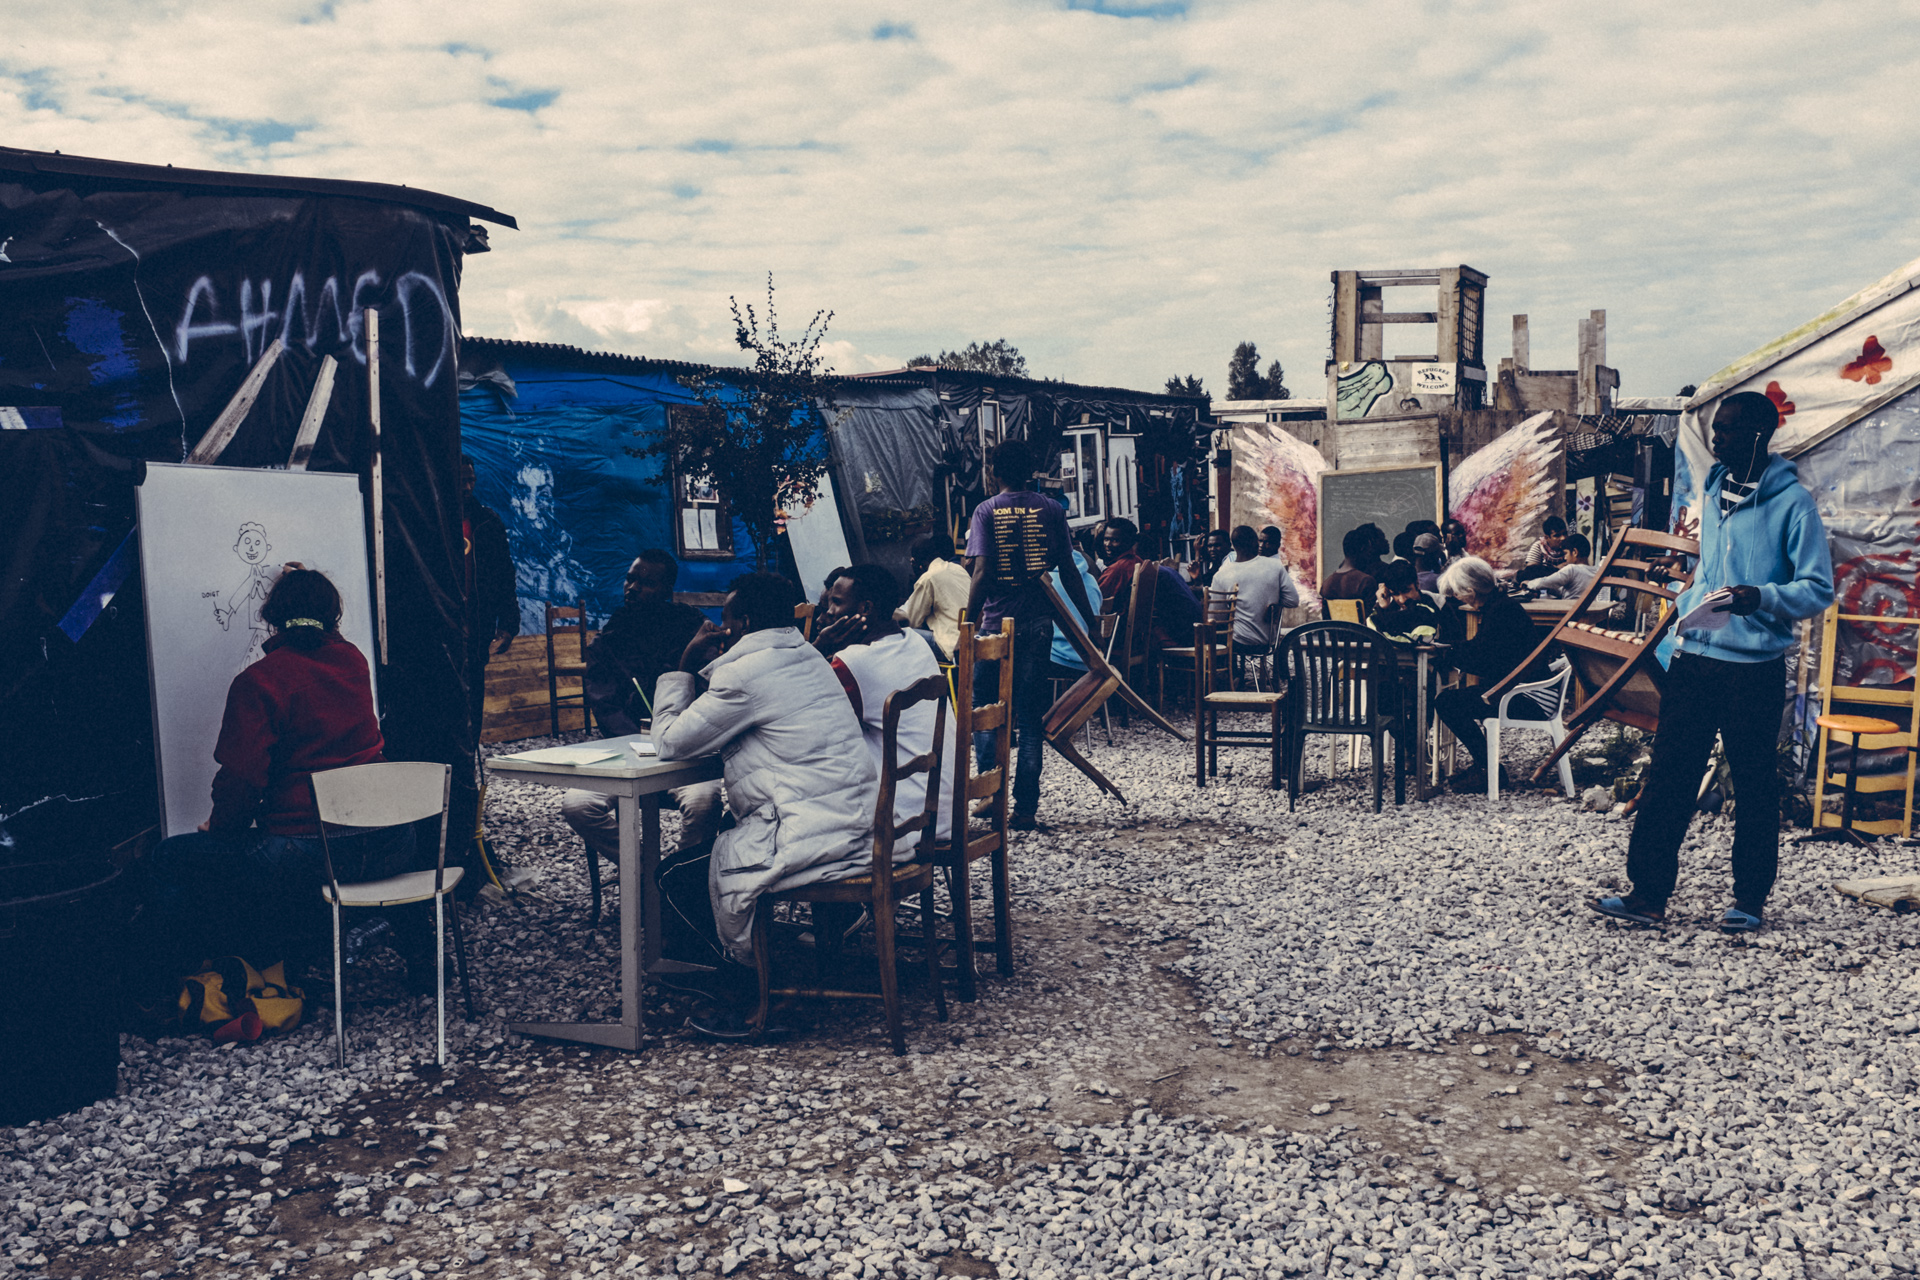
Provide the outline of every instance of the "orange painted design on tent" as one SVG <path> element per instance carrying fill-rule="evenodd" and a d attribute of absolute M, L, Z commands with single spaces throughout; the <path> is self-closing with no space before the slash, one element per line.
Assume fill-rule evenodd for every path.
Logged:
<path fill-rule="evenodd" d="M 1867 385 L 1877 385 L 1893 367 L 1893 362 L 1874 335 L 1869 335 L 1863 345 L 1861 356 L 1847 364 L 1841 371 L 1841 377 L 1853 381 L 1863 381 Z"/>

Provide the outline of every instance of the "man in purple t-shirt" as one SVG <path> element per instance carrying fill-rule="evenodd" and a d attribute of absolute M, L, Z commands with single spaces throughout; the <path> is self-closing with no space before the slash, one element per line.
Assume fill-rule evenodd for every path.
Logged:
<path fill-rule="evenodd" d="M 1013 712 L 1017 737 L 1010 825 L 1019 830 L 1036 830 L 1045 715 L 1050 702 L 1048 669 L 1054 616 L 1043 585 L 1050 571 L 1070 563 L 1070 540 L 1063 507 L 1029 488 L 1035 468 L 1033 451 L 1025 441 L 1005 441 L 995 448 L 989 466 L 999 493 L 974 509 L 966 547 L 967 565 L 973 581 L 967 610 L 982 632 L 998 631 L 1004 618 L 1015 621 L 1013 656 Z M 974 670 L 974 705 L 993 701 L 998 685 L 997 663 L 982 663 Z M 1095 613 L 1077 571 L 1062 574 L 1068 597 L 1089 626 Z M 994 768 L 991 733 L 976 733 L 975 746 L 979 769 Z"/>

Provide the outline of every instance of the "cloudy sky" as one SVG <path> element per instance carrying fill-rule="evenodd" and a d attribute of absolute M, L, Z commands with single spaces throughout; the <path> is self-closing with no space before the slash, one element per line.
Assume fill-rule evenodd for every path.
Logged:
<path fill-rule="evenodd" d="M 1626 394 L 1669 394 L 1920 254 L 1920 22 L 1901 0 L 1731 4 L 1129 0 L 964 0 L 779 4 L 203 0 L 13 0 L 0 53 L 0 139 L 9 145 L 150 162 L 407 183 L 479 201 L 518 217 L 469 268 L 461 300 L 468 333 L 734 363 L 726 298 L 758 295 L 770 270 L 789 322 L 832 308 L 833 361 L 844 373 L 897 366 L 916 353 L 1006 336 L 1041 375 L 1156 389 L 1169 373 L 1199 373 L 1219 395 L 1232 345 L 1247 338 L 1284 363 L 1296 395 L 1321 393 L 1330 270 L 1470 264 L 1490 274 L 1488 363 L 1505 353 L 1510 312 L 1532 315 L 1534 367 L 1573 367 L 1576 320 L 1602 307 Z"/>

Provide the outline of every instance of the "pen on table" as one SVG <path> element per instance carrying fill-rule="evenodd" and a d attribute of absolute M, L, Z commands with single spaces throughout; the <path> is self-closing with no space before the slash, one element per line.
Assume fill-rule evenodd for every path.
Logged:
<path fill-rule="evenodd" d="M 647 709 L 649 719 L 651 719 L 653 712 L 650 700 L 637 678 L 630 677 L 630 681 L 634 684 L 636 691 L 640 694 Z"/>

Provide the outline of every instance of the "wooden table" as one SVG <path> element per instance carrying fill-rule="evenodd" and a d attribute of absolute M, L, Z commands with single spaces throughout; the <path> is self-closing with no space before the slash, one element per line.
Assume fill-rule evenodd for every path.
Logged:
<path fill-rule="evenodd" d="M 1430 785 L 1427 728 L 1429 712 L 1429 690 L 1432 684 L 1432 664 L 1434 659 L 1450 653 L 1451 645 L 1435 644 L 1392 645 L 1396 660 L 1403 671 L 1410 666 L 1414 672 L 1414 719 L 1409 728 L 1414 741 L 1414 797 L 1421 800 L 1430 799 L 1434 788 Z"/>
<path fill-rule="evenodd" d="M 1578 601 L 1574 599 L 1543 598 L 1523 602 L 1522 607 L 1532 620 L 1537 628 L 1544 632 L 1549 631 L 1564 618 L 1568 616 Z"/>
<path fill-rule="evenodd" d="M 656 879 L 660 857 L 660 794 L 672 789 L 721 777 L 721 760 L 717 755 L 690 761 L 663 762 L 638 755 L 628 744 L 632 737 L 577 744 L 581 746 L 621 747 L 622 754 L 603 763 L 580 766 L 541 763 L 496 757 L 486 763 L 493 778 L 560 788 L 588 790 L 615 798 L 618 818 L 619 846 L 622 1017 L 613 1023 L 509 1023 L 509 1029 L 519 1034 L 569 1040 L 635 1051 L 639 1048 L 645 1024 L 641 992 L 645 973 L 704 971 L 704 967 L 666 959 L 660 955 L 661 905 Z"/>

